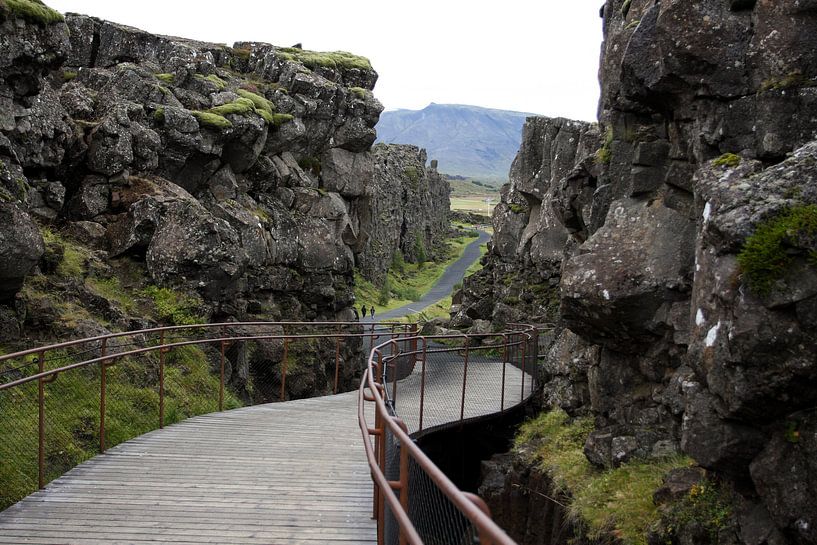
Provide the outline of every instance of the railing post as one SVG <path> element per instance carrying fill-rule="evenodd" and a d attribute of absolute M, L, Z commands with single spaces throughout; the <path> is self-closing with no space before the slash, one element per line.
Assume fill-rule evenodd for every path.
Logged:
<path fill-rule="evenodd" d="M 409 510 L 408 479 L 409 481 L 408 468 L 409 457 L 408 454 L 409 449 L 402 445 L 400 446 L 399 479 L 398 488 L 400 492 L 400 502 L 403 512 L 408 514 Z M 399 525 L 399 545 L 406 545 L 407 539 L 403 527 Z M 394 419 L 395 423 L 408 435 L 408 428 L 404 421 L 400 419 Z"/>
<path fill-rule="evenodd" d="M 422 339 L 423 345 L 421 365 L 421 380 L 420 399 L 419 422 L 419 431 L 423 431 L 424 401 L 426 372 L 427 352 L 427 342 L 424 336 Z"/>
<path fill-rule="evenodd" d="M 378 495 L 377 514 L 377 533 L 378 545 L 385 544 L 385 497 L 386 491 L 380 491 Z M 379 448 L 377 449 L 378 461 L 378 465 L 382 474 L 386 476 L 386 441 L 387 427 L 384 422 L 384 416 L 381 416 L 380 423 L 378 427 L 381 431 L 378 437 Z M 376 413 L 379 413 L 376 407 Z"/>
<path fill-rule="evenodd" d="M 419 324 L 415 323 L 411 325 L 411 329 L 410 334 L 412 338 L 410 351 L 412 352 L 413 362 L 416 362 L 418 349 L 418 338 L 417 340 L 418 332 L 418 325 Z"/>
<path fill-rule="evenodd" d="M 99 432 L 99 450 L 100 454 L 105 452 L 106 448 L 105 433 L 106 403 L 107 362 L 103 359 L 100 364 L 100 369 L 101 373 L 100 380 L 100 409 Z M 107 339 L 103 339 L 101 342 L 101 357 L 105 357 L 107 354 Z"/>
<path fill-rule="evenodd" d="M 341 338 L 339 332 L 336 338 L 335 363 L 335 369 L 334 384 L 333 393 L 337 395 L 339 383 L 340 355 L 340 348 Z"/>
<path fill-rule="evenodd" d="M 521 345 L 522 354 L 521 358 L 522 360 L 522 371 L 521 392 L 520 403 L 524 401 L 525 389 L 526 360 L 526 350 L 527 346 L 525 341 L 524 343 L 524 336 Z M 520 335 L 525 335 L 524 333 Z"/>
<path fill-rule="evenodd" d="M 164 426 L 164 412 L 165 407 L 164 394 L 164 377 L 165 359 L 166 349 L 164 348 L 165 342 L 165 331 L 161 331 L 160 336 L 160 341 L 159 356 L 160 360 L 159 365 L 159 427 L 161 430 Z"/>
<path fill-rule="evenodd" d="M 219 397 L 218 408 L 219 412 L 223 411 L 224 403 L 225 370 L 225 349 L 226 341 L 222 339 L 220 343 L 220 370 L 219 393 Z"/>
<path fill-rule="evenodd" d="M 467 375 L 468 369 L 469 354 L 470 338 L 466 336 L 465 339 L 465 349 L 464 360 L 463 377 L 462 394 L 461 407 L 460 422 L 464 421 L 464 412 L 466 392 Z"/>
<path fill-rule="evenodd" d="M 486 515 L 492 519 L 492 515 L 490 509 L 483 499 L 473 493 L 466 492 L 462 493 Z M 488 533 L 481 527 L 477 526 L 478 537 L 480 545 L 493 545 L 493 541 Z"/>
<path fill-rule="evenodd" d="M 508 334 L 503 334 L 503 346 L 502 369 L 501 392 L 501 412 L 504 413 L 504 405 L 506 382 L 506 373 L 508 358 Z"/>
<path fill-rule="evenodd" d="M 285 392 L 287 369 L 288 364 L 287 362 L 288 358 L 288 354 L 289 338 L 284 338 L 284 344 L 283 359 L 281 365 L 281 384 L 279 400 L 281 401 L 285 401 Z"/>
<path fill-rule="evenodd" d="M 43 376 L 38 379 L 38 486 L 41 490 L 45 485 L 45 411 L 44 388 L 45 382 Z M 41 350 L 38 354 L 38 370 L 41 375 L 45 371 L 45 352 Z"/>

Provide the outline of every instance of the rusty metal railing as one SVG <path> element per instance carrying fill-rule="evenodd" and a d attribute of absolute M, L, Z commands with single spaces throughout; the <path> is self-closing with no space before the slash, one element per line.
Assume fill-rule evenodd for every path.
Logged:
<path fill-rule="evenodd" d="M 538 335 L 536 327 L 516 325 L 503 334 L 438 336 L 402 336 L 391 339 L 373 348 L 359 391 L 358 417 L 374 485 L 373 517 L 377 520 L 379 545 L 405 544 L 472 543 L 511 545 L 515 542 L 492 521 L 487 505 L 476 495 L 459 490 L 414 442 L 415 438 L 432 430 L 503 412 L 526 401 L 536 390 Z"/>
<path fill-rule="evenodd" d="M 249 404 L 336 393 L 355 389 L 365 359 L 364 344 L 416 335 L 417 324 L 341 322 L 234 322 L 154 328 L 64 342 L 0 356 L 0 483 L 0 509 L 5 508 L 90 457 L 118 443 L 191 416 Z M 307 360 L 326 378 L 319 388 L 294 394 L 288 380 L 297 380 Z M 265 359 L 259 369 L 237 367 L 236 362 L 246 361 L 251 348 L 262 350 Z"/>

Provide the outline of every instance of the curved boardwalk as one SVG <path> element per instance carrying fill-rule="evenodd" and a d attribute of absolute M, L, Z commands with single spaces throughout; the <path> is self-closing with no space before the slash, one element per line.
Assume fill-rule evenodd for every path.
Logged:
<path fill-rule="evenodd" d="M 375 523 L 372 519 L 372 487 L 356 417 L 356 391 L 340 395 L 251 407 L 197 417 L 121 444 L 83 464 L 0 514 L 0 543 L 145 544 L 167 543 L 274 544 L 375 543 Z"/>
<path fill-rule="evenodd" d="M 83 464 L 0 514 L 0 543 L 107 544 L 119 543 L 140 544 L 262 544 L 375 543 L 376 526 L 372 518 L 372 485 L 356 416 L 357 391 L 333 396 L 257 406 L 202 416 L 135 438 Z M 461 366 L 437 367 L 427 378 L 427 427 L 460 418 L 460 404 L 455 401 L 463 383 Z M 499 410 L 499 391 L 489 397 L 487 382 L 496 381 L 500 364 L 481 364 L 482 372 L 469 373 L 468 390 L 481 409 L 467 408 L 466 419 Z M 415 421 L 418 391 L 416 373 L 398 384 L 398 406 L 405 408 L 408 421 Z M 506 405 L 519 403 L 520 371 L 508 365 L 508 392 L 517 392 Z"/>

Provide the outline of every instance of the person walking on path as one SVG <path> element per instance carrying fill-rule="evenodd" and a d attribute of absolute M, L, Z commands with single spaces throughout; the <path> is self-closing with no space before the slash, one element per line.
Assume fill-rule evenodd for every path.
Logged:
<path fill-rule="evenodd" d="M 371 306 L 370 311 L 370 315 L 372 319 L 373 320 L 374 320 L 375 314 L 375 310 L 374 306 Z"/>
<path fill-rule="evenodd" d="M 359 321 L 360 319 L 360 317 L 358 311 L 356 307 L 353 307 L 353 310 L 355 321 Z"/>
<path fill-rule="evenodd" d="M 367 314 L 367 309 L 365 305 L 362 305 L 361 308 L 362 318 L 363 316 L 364 320 Z"/>

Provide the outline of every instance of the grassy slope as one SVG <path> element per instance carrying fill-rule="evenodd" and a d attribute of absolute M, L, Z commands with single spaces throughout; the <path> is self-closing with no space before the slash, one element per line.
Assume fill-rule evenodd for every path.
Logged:
<path fill-rule="evenodd" d="M 462 236 L 448 240 L 449 256 L 445 261 L 437 262 L 427 262 L 421 268 L 418 264 L 406 263 L 403 272 L 389 270 L 389 279 L 392 296 L 387 305 L 377 304 L 381 289 L 358 274 L 355 275 L 356 286 L 355 291 L 358 307 L 362 304 L 369 306 L 374 305 L 375 309 L 380 313 L 400 307 L 419 299 L 428 292 L 449 266 L 461 257 L 465 249 L 476 237 Z"/>
<path fill-rule="evenodd" d="M 28 277 L 21 294 L 30 306 L 54 309 L 57 313 L 51 325 L 52 332 L 45 331 L 40 338 L 27 340 L 28 344 L 48 344 L 51 335 L 66 336 L 82 321 L 94 322 L 110 327 L 109 322 L 84 300 L 81 289 L 105 299 L 124 313 L 152 318 L 160 323 L 179 325 L 203 321 L 201 301 L 194 296 L 151 285 L 139 265 L 124 259 L 103 266 L 88 249 L 48 229 L 42 231 L 48 248 L 61 248 L 62 258 L 53 274 Z M 100 370 L 98 365 L 59 374 L 55 382 L 46 385 L 46 474 L 48 482 L 98 452 L 100 412 Z M 37 382 L 0 392 L 0 473 L 0 510 L 37 489 Z M 136 359 L 123 359 L 107 369 L 106 444 L 110 447 L 158 427 L 158 354 L 152 354 Z M 167 353 L 165 375 L 165 423 L 172 423 L 217 409 L 218 379 L 211 371 L 205 352 L 199 347 L 179 347 Z M 30 357 L 0 362 L 0 382 L 7 382 L 33 374 L 37 371 L 36 359 Z M 94 357 L 94 353 L 73 349 L 49 354 L 45 369 L 53 369 Z M 238 399 L 226 390 L 225 408 L 241 406 Z M 26 346 L 0 346 L 0 353 L 11 353 Z"/>

